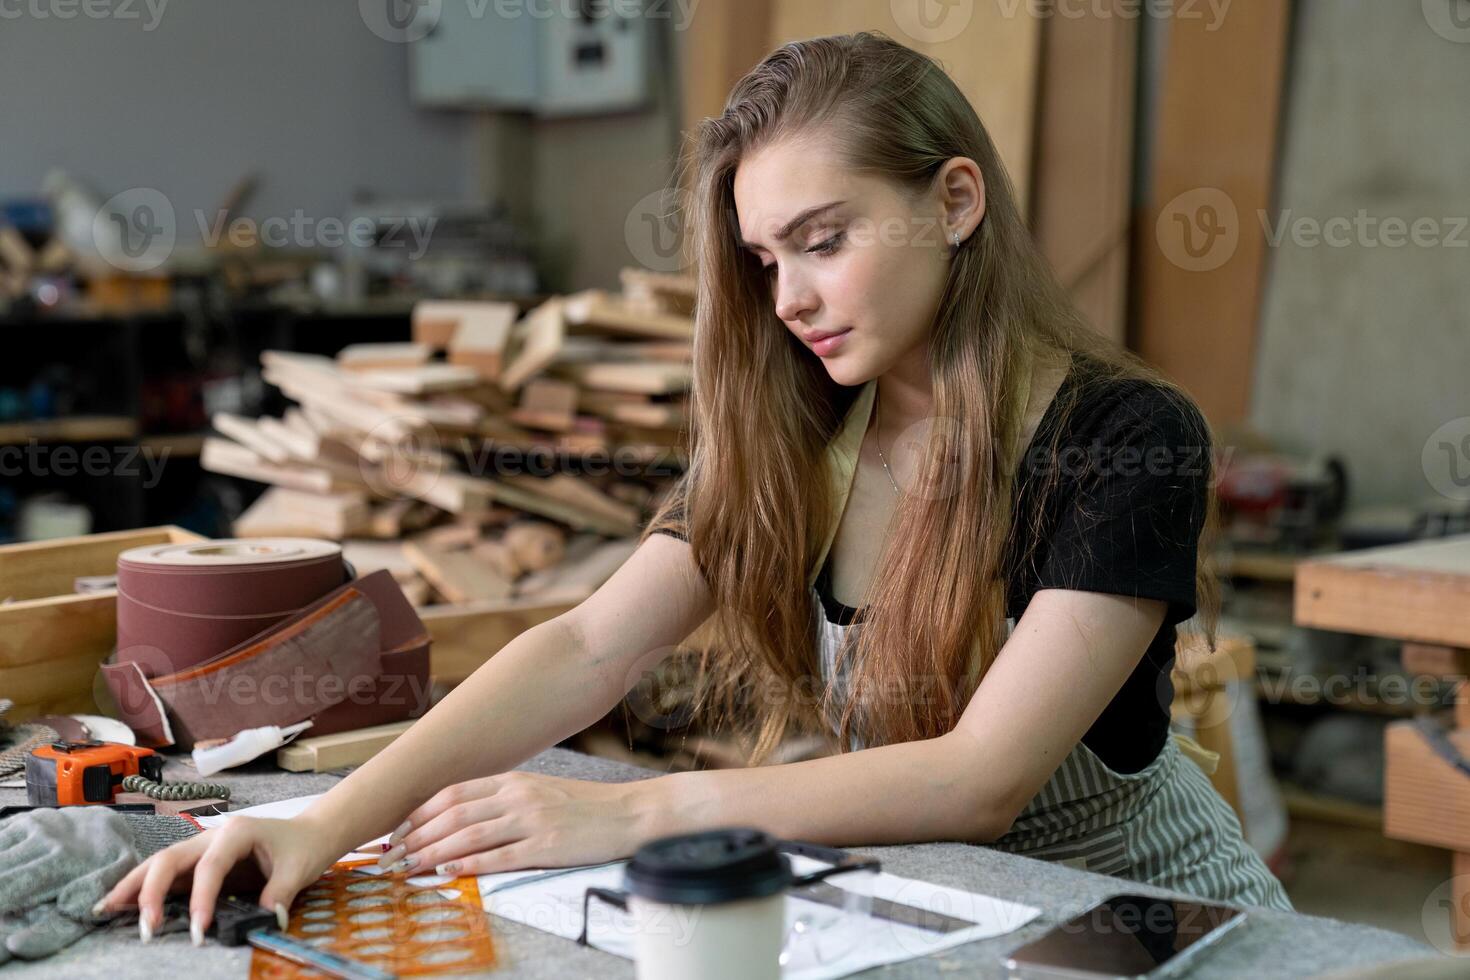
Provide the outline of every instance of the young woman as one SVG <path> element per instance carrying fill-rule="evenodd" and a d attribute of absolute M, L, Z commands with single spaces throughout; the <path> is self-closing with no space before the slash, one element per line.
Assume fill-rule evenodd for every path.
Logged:
<path fill-rule="evenodd" d="M 725 825 L 757 825 L 783 837 L 850 846 L 941 840 L 977 842 L 1226 901 L 1290 909 L 1282 888 L 1243 840 L 1237 819 L 1168 730 L 1176 625 L 1201 609 L 1211 631 L 1213 587 L 1195 561 L 1209 506 L 1208 428 L 1187 398 L 1079 322 L 1029 238 L 998 155 L 968 101 L 933 61 L 875 34 L 820 38 L 782 46 L 736 85 L 724 112 L 697 131 L 692 229 L 699 280 L 690 472 L 631 558 L 590 600 L 508 644 L 397 741 L 291 821 L 240 818 L 145 861 L 107 896 L 104 910 L 138 902 L 145 931 L 158 922 L 164 892 L 191 871 L 194 925 L 205 928 L 224 873 L 251 856 L 268 878 L 260 902 L 283 916 L 296 893 L 351 847 L 396 828 L 389 866 L 465 874 L 598 862 L 628 855 L 647 838 Z M 600 718 L 626 696 L 637 677 L 710 619 L 712 704 L 740 705 L 759 762 L 795 733 L 829 730 L 841 752 L 793 763 L 673 774 L 621 786 L 508 771 Z"/>

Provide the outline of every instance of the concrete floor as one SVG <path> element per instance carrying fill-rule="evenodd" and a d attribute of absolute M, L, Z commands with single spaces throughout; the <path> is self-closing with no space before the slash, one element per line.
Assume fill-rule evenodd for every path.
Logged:
<path fill-rule="evenodd" d="M 1282 875 L 1289 895 L 1298 911 L 1394 930 L 1422 941 L 1428 941 L 1423 923 L 1427 903 L 1431 905 L 1430 914 L 1449 914 L 1433 907 L 1433 893 L 1451 877 L 1449 852 L 1384 838 L 1381 831 L 1292 817 L 1288 842 L 1289 866 Z"/>

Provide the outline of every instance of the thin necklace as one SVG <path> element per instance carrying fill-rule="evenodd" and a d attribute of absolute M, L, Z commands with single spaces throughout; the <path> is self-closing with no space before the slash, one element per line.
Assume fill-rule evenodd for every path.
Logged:
<path fill-rule="evenodd" d="M 875 444 L 880 460 L 897 495 L 901 497 L 902 493 L 894 477 L 881 447 L 881 401 L 877 400 L 875 392 L 876 407 L 875 412 Z"/>

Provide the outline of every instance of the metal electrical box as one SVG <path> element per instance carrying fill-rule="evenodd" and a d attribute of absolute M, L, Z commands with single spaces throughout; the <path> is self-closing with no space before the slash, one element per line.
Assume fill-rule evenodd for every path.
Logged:
<path fill-rule="evenodd" d="M 545 118 L 633 110 L 645 106 L 650 98 L 649 55 L 651 25 L 641 3 L 623 0 L 444 0 L 419 12 L 433 23 L 423 36 L 409 45 L 413 98 L 419 104 L 436 107 L 486 108 L 529 112 Z"/>

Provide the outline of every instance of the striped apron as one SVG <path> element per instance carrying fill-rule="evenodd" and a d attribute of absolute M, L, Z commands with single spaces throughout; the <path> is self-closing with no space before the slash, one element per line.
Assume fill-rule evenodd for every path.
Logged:
<path fill-rule="evenodd" d="M 1281 884 L 1245 840 L 1236 814 L 1215 790 L 1202 769 L 1188 756 L 1199 747 L 1184 735 L 1173 733 L 1155 759 L 1140 772 L 1125 775 L 1112 770 L 1080 740 L 1002 838 L 989 845 L 1001 850 L 1175 890 L 1216 901 L 1293 910 Z M 821 673 L 825 684 L 831 684 L 838 652 L 844 642 L 855 642 L 860 622 L 845 626 L 827 621 L 817 591 L 813 588 Z"/>

